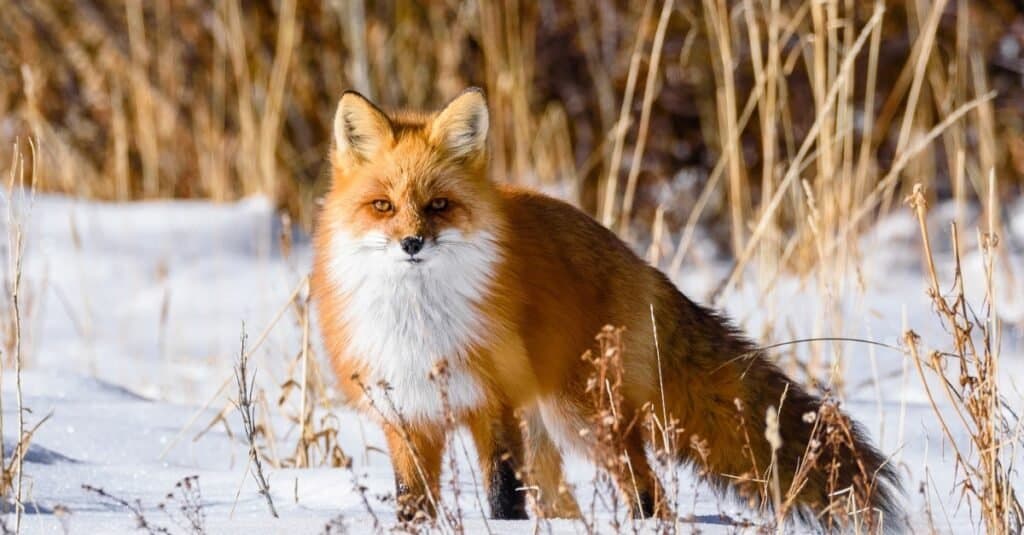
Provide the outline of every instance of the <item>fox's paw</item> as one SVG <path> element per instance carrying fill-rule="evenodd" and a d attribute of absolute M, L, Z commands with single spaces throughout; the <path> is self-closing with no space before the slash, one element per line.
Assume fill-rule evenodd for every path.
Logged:
<path fill-rule="evenodd" d="M 551 496 L 542 495 L 534 501 L 534 508 L 538 515 L 545 518 L 564 519 L 580 519 L 582 516 L 578 503 L 572 493 L 566 487 L 560 487 L 557 492 L 553 492 Z"/>
<path fill-rule="evenodd" d="M 436 510 L 430 500 L 424 495 L 411 493 L 407 491 L 403 492 L 401 488 L 396 500 L 396 517 L 400 523 L 408 523 L 417 524 L 432 521 L 436 516 Z"/>
<path fill-rule="evenodd" d="M 663 496 L 657 498 L 652 492 L 644 490 L 638 492 L 636 497 L 631 502 L 631 513 L 633 517 L 637 519 L 658 518 L 664 520 L 671 519 L 672 515 L 671 511 L 666 501 Z"/>

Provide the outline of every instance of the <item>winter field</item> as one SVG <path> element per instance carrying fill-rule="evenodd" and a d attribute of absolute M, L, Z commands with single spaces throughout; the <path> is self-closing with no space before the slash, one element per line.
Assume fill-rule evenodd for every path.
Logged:
<path fill-rule="evenodd" d="M 15 193 L 15 216 L 24 229 L 21 387 L 28 429 L 40 422 L 24 460 L 24 533 L 134 533 L 142 516 L 152 532 L 193 533 L 197 524 L 208 533 L 361 533 L 394 528 L 393 478 L 380 430 L 337 404 L 314 328 L 309 334 L 313 350 L 303 359 L 305 314 L 303 280 L 312 258 L 307 236 L 288 230 L 266 200 L 256 197 L 225 204 L 186 201 L 102 203 L 41 194 L 29 200 Z M 803 378 L 795 363 L 819 360 L 817 376 L 840 381 L 842 403 L 897 465 L 905 486 L 905 502 L 913 532 L 975 533 L 981 529 L 977 501 L 958 490 L 964 475 L 935 411 L 941 411 L 958 447 L 975 460 L 968 431 L 938 386 L 935 372 L 923 367 L 937 406 L 933 406 L 903 337 L 908 328 L 919 334 L 921 360 L 933 349 L 951 351 L 952 342 L 926 292 L 929 285 L 917 220 L 910 208 L 900 206 L 859 239 L 860 258 L 834 277 L 785 275 L 769 286 L 753 268 L 724 293 L 723 308 L 762 344 L 824 335 L 874 340 L 892 348 L 856 342 L 811 342 L 777 348 L 782 367 Z M 594 469 L 582 458 L 569 459 L 569 479 L 590 523 L 563 521 L 485 521 L 483 497 L 468 437 L 458 435 L 451 446 L 456 464 L 445 464 L 444 501 L 462 517 L 466 533 L 579 533 L 612 531 L 616 513 L 594 500 Z M 997 329 L 998 379 L 1008 415 L 1024 411 L 1024 202 L 1002 207 L 1005 227 L 994 263 L 992 323 Z M 678 531 L 710 533 L 757 532 L 771 528 L 772 517 L 716 495 L 685 469 L 679 469 Z M 249 470 L 248 448 L 233 401 L 238 395 L 233 376 L 243 321 L 251 349 L 250 371 L 255 373 L 258 438 L 271 495 L 280 518 L 272 518 Z M 699 233 L 693 251 L 674 280 L 693 299 L 706 301 L 730 268 Z M 986 288 L 984 260 L 978 246 L 978 209 L 965 205 L 962 212 L 961 252 L 966 296 L 979 317 L 984 317 Z M 951 203 L 929 209 L 928 226 L 940 287 L 950 289 L 954 264 L 948 229 L 957 212 Z M 2 398 L 5 448 L 17 442 L 17 386 L 14 372 L 4 369 Z M 304 462 L 295 454 L 300 435 L 297 415 L 308 413 L 311 431 L 329 430 Z M 338 447 L 351 461 L 351 468 L 333 467 L 326 449 Z M 623 519 L 622 531 L 655 529 L 654 521 L 632 525 Z M 1021 463 L 1024 454 L 1013 448 L 1003 462 Z M 1024 479 L 1009 467 L 1017 492 L 1024 492 Z"/>
<path fill-rule="evenodd" d="M 490 522 L 471 439 L 457 433 L 446 451 L 439 523 L 410 526 L 396 521 L 393 473 L 380 428 L 343 407 L 313 321 L 306 279 L 311 263 L 309 232 L 330 180 L 336 114 L 343 91 L 355 90 L 385 109 L 439 110 L 471 85 L 482 89 L 487 103 L 488 176 L 497 182 L 536 187 L 578 205 L 665 272 L 692 299 L 724 310 L 797 381 L 854 416 L 902 478 L 908 533 L 1006 533 L 1024 532 L 1024 422 L 1024 2 L 1004 0 L 411 1 L 407 0 L 20 0 L 4 3 L 0 22 L 0 169 L 10 181 L 0 192 L 0 532 L 212 534 L 428 531 L 443 533 L 760 533 L 809 531 L 715 493 L 691 469 L 663 464 L 650 452 L 676 515 L 671 521 L 630 522 L 601 470 L 567 452 L 568 478 L 584 519 Z M 772 488 L 765 470 L 747 472 L 767 502 L 783 503 L 800 490 Z M 830 505 L 846 511 L 860 489 L 835 489 Z M 846 430 L 823 418 L 813 416 L 829 442 Z M 248 362 L 244 389 L 235 382 L 240 361 Z M 701 455 L 700 441 L 682 443 Z"/>

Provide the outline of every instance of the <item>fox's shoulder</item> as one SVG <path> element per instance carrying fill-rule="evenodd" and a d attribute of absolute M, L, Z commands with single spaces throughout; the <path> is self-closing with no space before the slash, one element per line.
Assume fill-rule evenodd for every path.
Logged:
<path fill-rule="evenodd" d="M 630 265 L 644 264 L 621 239 L 582 210 L 565 201 L 531 190 L 516 186 L 499 185 L 498 190 L 501 197 L 511 240 L 523 246 L 572 259 L 573 263 L 611 260 Z"/>
<path fill-rule="evenodd" d="M 542 220 L 548 224 L 557 222 L 583 226 L 595 226 L 601 228 L 599 224 L 583 211 L 569 203 L 551 196 L 523 187 L 503 184 L 496 186 L 503 203 L 507 217 L 514 223 L 528 222 L 532 220 Z"/>

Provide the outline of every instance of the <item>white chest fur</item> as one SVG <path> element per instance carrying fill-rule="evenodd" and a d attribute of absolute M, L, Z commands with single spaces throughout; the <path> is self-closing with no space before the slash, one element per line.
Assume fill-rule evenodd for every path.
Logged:
<path fill-rule="evenodd" d="M 376 407 L 390 416 L 392 407 L 408 420 L 437 420 L 445 415 L 440 383 L 429 376 L 441 360 L 447 361 L 446 389 L 449 409 L 458 412 L 480 406 L 484 400 L 484 390 L 468 368 L 469 350 L 486 342 L 487 324 L 479 308 L 490 286 L 499 254 L 494 237 L 484 232 L 467 237 L 456 231 L 445 231 L 419 253 L 420 263 L 410 263 L 398 245 L 382 235 L 372 233 L 356 238 L 339 232 L 334 236 L 328 273 L 333 282 L 345 295 L 344 319 L 349 336 L 348 349 L 351 356 L 363 361 L 370 377 L 361 378 L 369 388 Z M 386 398 L 377 384 L 382 381 L 391 387 Z"/>

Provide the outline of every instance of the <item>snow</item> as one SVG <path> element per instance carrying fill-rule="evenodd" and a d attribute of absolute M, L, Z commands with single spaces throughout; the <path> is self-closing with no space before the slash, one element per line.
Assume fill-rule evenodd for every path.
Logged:
<path fill-rule="evenodd" d="M 26 532 L 131 533 L 136 525 L 126 509 L 83 489 L 85 483 L 131 502 L 139 500 L 149 521 L 185 533 L 158 505 L 184 476 L 198 475 L 208 533 L 319 533 L 331 519 L 340 518 L 352 533 L 371 531 L 374 522 L 355 487 L 361 484 L 376 517 L 387 527 L 395 524 L 392 505 L 378 498 L 392 492 L 393 479 L 380 430 L 347 410 L 337 407 L 341 445 L 353 459 L 353 468 L 269 469 L 273 498 L 282 518 L 273 520 L 246 469 L 247 447 L 239 438 L 240 423 L 235 415 L 199 434 L 227 404 L 235 389 L 213 396 L 232 375 L 243 320 L 252 342 L 267 326 L 309 269 L 309 239 L 299 234 L 289 255 L 278 246 L 282 228 L 267 199 L 253 198 L 230 204 L 195 202 L 98 203 L 38 195 L 25 217 L 27 248 L 24 269 L 24 398 L 29 426 L 50 414 L 34 436 L 25 467 L 27 497 Z M 753 270 L 721 305 L 750 332 L 774 341 L 809 336 L 852 336 L 898 345 L 905 327 L 920 333 L 925 350 L 949 343 L 926 295 L 917 223 L 906 210 L 898 210 L 861 238 L 858 270 L 848 269 L 833 279 L 784 277 L 772 291 L 762 297 Z M 797 345 L 801 357 L 816 347 L 824 356 L 840 353 L 845 357 L 845 406 L 897 463 L 907 490 L 907 509 L 914 525 L 951 532 L 978 531 L 978 514 L 962 504 L 954 487 L 953 458 L 916 373 L 899 351 L 850 343 Z M 1007 235 L 1000 253 L 997 310 L 1002 320 L 1002 390 L 1016 412 L 1024 405 L 1017 378 L 1024 377 L 1024 292 L 1020 291 L 1024 234 L 1024 201 L 1005 208 Z M 288 311 L 253 357 L 258 386 L 274 401 L 302 338 L 297 317 Z M 738 504 L 721 500 L 681 469 L 680 514 L 695 518 L 681 526 L 711 533 L 733 531 L 717 515 L 760 521 Z M 468 532 L 518 533 L 533 528 L 533 522 L 485 522 L 480 512 L 481 492 L 466 436 L 455 437 L 460 502 Z M 972 302 L 980 306 L 984 288 L 975 230 L 978 210 L 967 207 L 963 237 L 965 279 Z M 692 298 L 705 299 L 729 267 L 724 261 L 685 266 L 677 282 Z M 948 284 L 953 263 L 947 223 L 957 212 L 944 204 L 933 210 L 929 224 L 943 282 Z M 2 387 L 5 445 L 14 443 L 17 408 L 13 373 L 5 371 Z M 589 507 L 593 469 L 584 459 L 568 459 L 569 477 L 585 510 Z M 282 414 L 271 414 L 282 448 L 294 445 L 294 431 Z M 551 533 L 583 533 L 583 525 L 553 520 Z M 960 444 L 966 441 L 963 429 L 955 428 Z M 451 486 L 446 484 L 445 500 L 453 500 Z"/>

